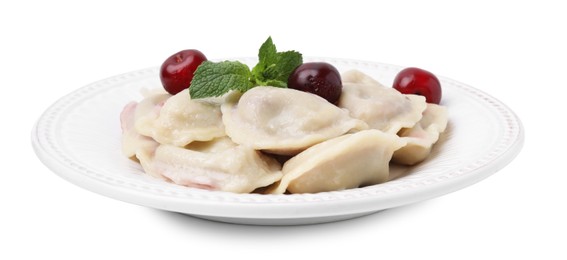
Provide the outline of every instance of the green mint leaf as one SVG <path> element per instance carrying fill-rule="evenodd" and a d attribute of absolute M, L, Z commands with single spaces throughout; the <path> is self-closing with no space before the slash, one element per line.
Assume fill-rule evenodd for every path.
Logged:
<path fill-rule="evenodd" d="M 287 88 L 287 79 L 286 81 L 274 80 L 268 80 L 262 85 L 269 86 L 284 88 Z"/>
<path fill-rule="evenodd" d="M 271 64 L 271 65 L 265 68 L 261 74 L 264 81 L 270 79 L 276 79 L 281 76 L 279 75 L 281 74 L 277 64 Z"/>
<path fill-rule="evenodd" d="M 273 43 L 271 36 L 260 46 L 258 57 L 259 57 L 259 64 L 264 64 L 262 65 L 268 66 L 277 62 L 277 51 L 276 47 Z"/>
<path fill-rule="evenodd" d="M 265 80 L 263 73 L 264 72 L 266 68 L 265 68 L 259 63 L 255 66 L 254 66 L 251 72 L 251 78 L 252 82 L 256 84 Z"/>
<path fill-rule="evenodd" d="M 302 54 L 298 52 L 294 51 L 287 51 L 278 53 L 278 60 L 274 69 L 279 73 L 273 76 L 271 72 L 269 79 L 274 79 L 287 82 L 289 76 L 293 71 L 293 70 L 299 66 L 303 63 Z"/>
<path fill-rule="evenodd" d="M 249 67 L 241 62 L 235 61 L 225 61 L 216 63 L 209 61 L 205 61 L 196 70 L 189 89 L 191 98 L 196 99 L 210 97 L 217 97 L 222 95 L 231 90 L 238 90 L 242 92 L 246 91 L 254 86 L 250 80 L 251 74 Z"/>
<path fill-rule="evenodd" d="M 253 67 L 252 72 L 252 81 L 257 83 L 265 81 L 266 77 L 262 74 L 267 68 L 275 64 L 278 58 L 276 46 L 273 43 L 273 42 L 270 36 L 261 46 L 258 53 L 258 58 L 259 62 Z"/>
<path fill-rule="evenodd" d="M 294 51 L 278 52 L 275 45 L 274 45 L 270 36 L 262 45 L 260 48 L 258 56 L 259 62 L 252 70 L 252 81 L 258 85 L 265 85 L 269 82 L 278 82 L 278 87 L 286 87 L 288 78 L 295 68 L 303 63 L 302 55 L 298 52 Z M 281 82 L 285 83 L 282 86 Z"/>

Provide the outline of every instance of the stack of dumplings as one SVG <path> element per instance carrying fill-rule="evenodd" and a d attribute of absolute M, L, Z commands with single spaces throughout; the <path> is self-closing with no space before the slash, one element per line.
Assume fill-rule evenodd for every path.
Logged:
<path fill-rule="evenodd" d="M 427 158 L 440 135 L 446 128 L 448 117 L 445 107 L 433 104 L 427 104 L 422 96 L 401 94 L 395 89 L 386 87 L 360 71 L 349 71 L 342 74 L 343 86 L 341 97 L 335 106 L 316 95 L 292 89 L 269 87 L 255 87 L 244 93 L 232 92 L 223 98 L 191 100 L 187 89 L 173 96 L 165 93 L 147 93 L 142 101 L 129 103 L 121 113 L 122 139 L 122 149 L 125 156 L 139 162 L 143 169 L 148 175 L 184 186 L 210 190 L 244 193 L 258 192 L 267 194 L 308 193 L 343 190 L 382 183 L 389 180 L 389 164 L 394 163 L 411 166 L 421 162 Z"/>

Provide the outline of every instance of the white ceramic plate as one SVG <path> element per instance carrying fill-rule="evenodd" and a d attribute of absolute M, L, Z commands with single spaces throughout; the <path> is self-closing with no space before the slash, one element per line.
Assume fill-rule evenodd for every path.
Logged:
<path fill-rule="evenodd" d="M 275 195 L 241 194 L 201 190 L 174 185 L 145 175 L 138 164 L 121 155 L 121 130 L 119 122 L 119 113 L 128 102 L 141 99 L 140 90 L 160 87 L 157 67 L 132 72 L 102 80 L 79 89 L 63 97 L 44 112 L 33 129 L 32 144 L 41 161 L 61 177 L 81 187 L 109 197 L 144 206 L 183 213 L 208 219 L 236 223 L 267 225 L 285 225 L 329 222 L 361 216 L 385 209 L 422 201 L 452 192 L 475 183 L 496 172 L 510 162 L 519 152 L 523 143 L 523 129 L 519 120 L 510 109 L 494 98 L 476 89 L 450 79 L 440 77 L 444 92 L 442 104 L 448 107 L 449 115 L 448 129 L 428 160 L 411 169 L 400 177 L 383 184 L 349 190 L 314 194 Z M 396 74 L 402 67 L 371 62 L 324 58 L 311 58 L 307 60 L 327 61 L 335 65 L 339 70 L 359 69 L 387 85 L 391 85 Z M 244 62 L 253 65 L 256 59 L 239 59 Z"/>

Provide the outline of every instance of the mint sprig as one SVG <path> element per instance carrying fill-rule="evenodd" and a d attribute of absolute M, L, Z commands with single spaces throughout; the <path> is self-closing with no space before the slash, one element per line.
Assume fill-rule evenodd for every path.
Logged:
<path fill-rule="evenodd" d="M 294 51 L 278 52 L 270 36 L 262 45 L 260 48 L 258 56 L 259 60 L 258 64 L 252 69 L 252 81 L 259 85 L 274 85 L 280 87 L 287 87 L 287 80 L 289 76 L 297 66 L 301 65 L 303 61 L 301 53 Z"/>
<path fill-rule="evenodd" d="M 190 92 L 191 98 L 195 99 L 220 96 L 232 90 L 236 90 L 244 92 L 255 86 L 262 86 L 287 87 L 287 79 L 294 69 L 303 63 L 302 54 L 295 51 L 278 52 L 270 36 L 262 45 L 259 50 L 258 57 L 258 62 L 251 71 L 248 66 L 238 61 L 231 61 L 215 62 L 205 61 L 196 69 L 190 88 Z"/>

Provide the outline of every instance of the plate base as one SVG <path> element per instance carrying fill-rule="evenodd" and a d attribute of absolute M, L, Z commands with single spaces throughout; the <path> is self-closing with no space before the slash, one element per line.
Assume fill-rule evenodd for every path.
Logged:
<path fill-rule="evenodd" d="M 275 226 L 309 225 L 316 224 L 320 224 L 340 221 L 352 219 L 361 217 L 377 213 L 383 210 L 367 212 L 360 213 L 332 216 L 328 216 L 305 218 L 235 218 L 225 217 L 209 216 L 201 215 L 185 214 L 185 215 L 202 219 L 219 222 L 235 224 L 248 225 Z"/>

